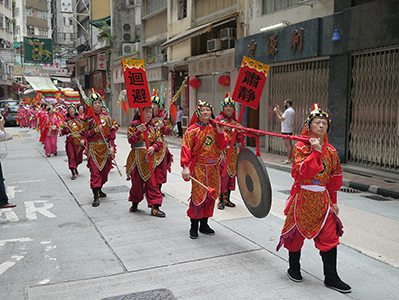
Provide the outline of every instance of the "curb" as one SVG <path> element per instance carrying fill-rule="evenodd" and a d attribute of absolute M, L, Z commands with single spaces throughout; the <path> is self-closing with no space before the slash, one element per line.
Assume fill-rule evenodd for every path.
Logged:
<path fill-rule="evenodd" d="M 391 198 L 396 200 L 399 199 L 399 190 L 395 190 L 391 189 L 383 188 L 379 186 L 370 184 L 366 184 L 351 180 L 347 180 L 343 179 L 343 186 L 349 188 L 382 196 Z M 275 169 L 286 172 L 291 172 L 291 167 L 286 165 L 279 165 L 265 161 L 263 161 L 266 167 Z M 168 140 L 168 144 L 177 146 L 181 146 L 181 143 L 173 141 Z"/>

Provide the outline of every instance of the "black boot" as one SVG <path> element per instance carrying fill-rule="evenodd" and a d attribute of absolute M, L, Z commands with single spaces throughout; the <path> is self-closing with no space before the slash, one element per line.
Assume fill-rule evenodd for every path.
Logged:
<path fill-rule="evenodd" d="M 100 205 L 99 192 L 99 188 L 93 188 L 92 190 L 93 192 L 94 200 L 92 204 L 93 207 L 98 207 Z"/>
<path fill-rule="evenodd" d="M 351 292 L 351 287 L 340 279 L 337 273 L 336 267 L 337 257 L 337 248 L 336 246 L 330 250 L 326 252 L 320 251 L 322 258 L 324 270 L 324 277 L 325 275 L 324 283 L 326 286 L 336 290 L 343 293 L 347 293 Z"/>
<path fill-rule="evenodd" d="M 106 195 L 103 191 L 102 193 L 102 185 L 99 189 L 99 197 L 103 198 L 107 197 L 107 193 Z"/>
<path fill-rule="evenodd" d="M 198 237 L 198 229 L 199 221 L 201 220 L 197 219 L 190 218 L 191 223 L 191 227 L 189 232 L 190 234 L 190 238 L 193 239 L 197 239 Z"/>
<path fill-rule="evenodd" d="M 161 191 L 162 185 L 163 184 L 158 184 L 160 193 L 161 193 L 162 197 L 165 197 L 165 194 Z"/>
<path fill-rule="evenodd" d="M 293 252 L 289 251 L 289 268 L 287 271 L 288 277 L 293 281 L 297 282 L 301 282 L 303 279 L 303 278 L 300 271 L 300 259 L 301 251 L 295 252 Z"/>
<path fill-rule="evenodd" d="M 159 209 L 159 206 L 161 205 L 152 205 L 151 208 L 151 215 L 159 217 L 164 217 L 167 215 L 164 212 Z"/>
<path fill-rule="evenodd" d="M 76 175 L 75 170 L 76 169 L 72 168 L 70 169 L 72 174 L 71 179 L 71 180 L 75 180 L 76 179 Z"/>
<path fill-rule="evenodd" d="M 204 234 L 213 235 L 215 234 L 215 231 L 209 227 L 208 222 L 208 218 L 203 218 L 201 219 L 200 220 L 200 226 L 199 231 Z"/>
<path fill-rule="evenodd" d="M 219 195 L 219 199 L 218 206 L 217 204 L 218 209 L 223 210 L 225 208 L 224 199 L 224 193 L 220 193 Z"/>
<path fill-rule="evenodd" d="M 230 207 L 235 207 L 236 205 L 230 201 L 230 196 L 231 190 L 227 190 L 227 193 L 225 195 L 225 199 L 224 197 L 225 206 Z"/>

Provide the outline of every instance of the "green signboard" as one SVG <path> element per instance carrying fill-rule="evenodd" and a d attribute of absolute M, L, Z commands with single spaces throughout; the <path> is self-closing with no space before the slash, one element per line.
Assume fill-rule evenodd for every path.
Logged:
<path fill-rule="evenodd" d="M 28 37 L 24 37 L 24 62 L 31 63 L 53 63 L 53 50 L 52 39 L 46 38 Z"/>

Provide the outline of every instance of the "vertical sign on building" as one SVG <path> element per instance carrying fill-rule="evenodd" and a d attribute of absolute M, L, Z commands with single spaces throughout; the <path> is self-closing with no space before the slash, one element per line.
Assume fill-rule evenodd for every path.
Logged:
<path fill-rule="evenodd" d="M 61 0 L 61 13 L 72 13 L 73 11 L 73 9 L 72 0 Z"/>

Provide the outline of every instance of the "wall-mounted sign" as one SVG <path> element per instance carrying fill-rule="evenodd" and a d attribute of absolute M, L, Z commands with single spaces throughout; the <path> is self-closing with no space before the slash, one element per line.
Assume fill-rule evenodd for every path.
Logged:
<path fill-rule="evenodd" d="M 53 63 L 53 48 L 52 39 L 42 38 L 24 37 L 24 62 L 35 63 Z"/>

